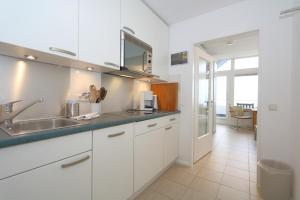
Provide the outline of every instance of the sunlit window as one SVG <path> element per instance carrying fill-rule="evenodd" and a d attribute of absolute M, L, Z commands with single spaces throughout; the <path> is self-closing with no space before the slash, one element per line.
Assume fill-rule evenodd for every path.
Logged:
<path fill-rule="evenodd" d="M 246 57 L 248 58 L 243 58 L 235 59 L 234 61 L 234 65 L 235 69 L 243 69 L 258 68 L 259 62 L 259 61 L 258 57 Z"/>
<path fill-rule="evenodd" d="M 227 109 L 227 77 L 225 76 L 219 76 L 217 77 L 216 78 L 216 111 L 216 115 L 220 117 L 226 117 Z"/>
<path fill-rule="evenodd" d="M 246 76 L 236 76 L 234 79 L 234 104 L 237 105 L 237 103 L 252 104 L 254 104 L 254 107 L 257 107 L 258 91 L 258 76 L 256 75 L 248 75 Z"/>
<path fill-rule="evenodd" d="M 231 60 L 229 59 L 224 59 L 217 61 L 215 64 L 215 71 L 217 72 L 222 71 L 226 71 L 231 70 Z"/>

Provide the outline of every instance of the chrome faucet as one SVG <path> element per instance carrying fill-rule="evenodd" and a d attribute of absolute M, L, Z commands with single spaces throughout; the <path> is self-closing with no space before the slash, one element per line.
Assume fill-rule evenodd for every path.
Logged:
<path fill-rule="evenodd" d="M 15 101 L 6 103 L 7 104 L 0 105 L 0 124 L 3 123 L 7 129 L 11 129 L 12 128 L 13 120 L 16 117 L 21 113 L 27 109 L 38 103 L 42 103 L 44 100 L 44 98 L 41 98 L 41 99 L 34 101 L 30 103 L 25 106 L 22 107 L 15 111 L 13 111 L 13 106 L 14 104 L 22 101 L 22 100 Z"/>

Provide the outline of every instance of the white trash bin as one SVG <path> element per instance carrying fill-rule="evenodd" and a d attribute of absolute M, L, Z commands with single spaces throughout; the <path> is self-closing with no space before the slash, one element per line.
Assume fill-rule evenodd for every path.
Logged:
<path fill-rule="evenodd" d="M 291 198 L 292 188 L 292 169 L 286 164 L 278 161 L 270 160 L 260 160 L 258 163 L 258 182 L 259 190 L 261 197 L 265 200 L 288 200 Z"/>

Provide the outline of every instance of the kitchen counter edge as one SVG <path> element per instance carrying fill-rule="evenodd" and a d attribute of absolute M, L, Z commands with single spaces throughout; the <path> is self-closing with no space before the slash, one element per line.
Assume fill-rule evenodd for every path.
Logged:
<path fill-rule="evenodd" d="M 179 111 L 169 111 L 171 112 L 165 111 L 167 112 L 161 112 L 150 114 L 139 116 L 129 115 L 125 116 L 120 114 L 114 113 L 106 113 L 95 119 L 89 121 L 85 124 L 73 127 L 62 128 L 58 129 L 41 131 L 42 132 L 30 133 L 25 135 L 17 136 L 11 136 L 6 133 L 0 128 L 0 149 L 3 148 L 18 145 L 29 143 L 37 141 L 49 139 L 64 136 L 90 131 L 106 128 L 127 124 L 146 120 L 153 119 L 176 114 L 181 112 Z"/>

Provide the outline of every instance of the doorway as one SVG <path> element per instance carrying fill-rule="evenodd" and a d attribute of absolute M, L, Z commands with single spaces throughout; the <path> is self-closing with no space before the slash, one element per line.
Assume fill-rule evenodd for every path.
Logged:
<path fill-rule="evenodd" d="M 234 134 L 239 135 L 247 134 L 247 139 L 252 138 L 253 149 L 256 158 L 257 123 L 259 78 L 259 35 L 258 30 L 202 42 L 196 45 L 198 49 L 194 52 L 198 52 L 195 56 L 195 69 L 194 73 L 195 85 L 195 104 L 197 104 L 194 117 L 195 121 L 194 138 L 194 163 L 203 157 L 208 153 L 214 150 L 216 145 L 228 145 L 225 138 L 229 135 L 231 139 Z M 209 63 L 210 67 L 206 67 L 206 72 L 202 68 L 203 73 L 211 75 L 206 78 L 206 83 L 201 76 L 201 63 Z M 199 58 L 199 51 L 204 57 Z M 242 141 L 240 145 L 246 145 Z M 245 148 L 249 147 L 248 142 Z M 196 70 L 199 66 L 199 72 Z M 234 145 L 239 146 L 239 144 Z"/>

